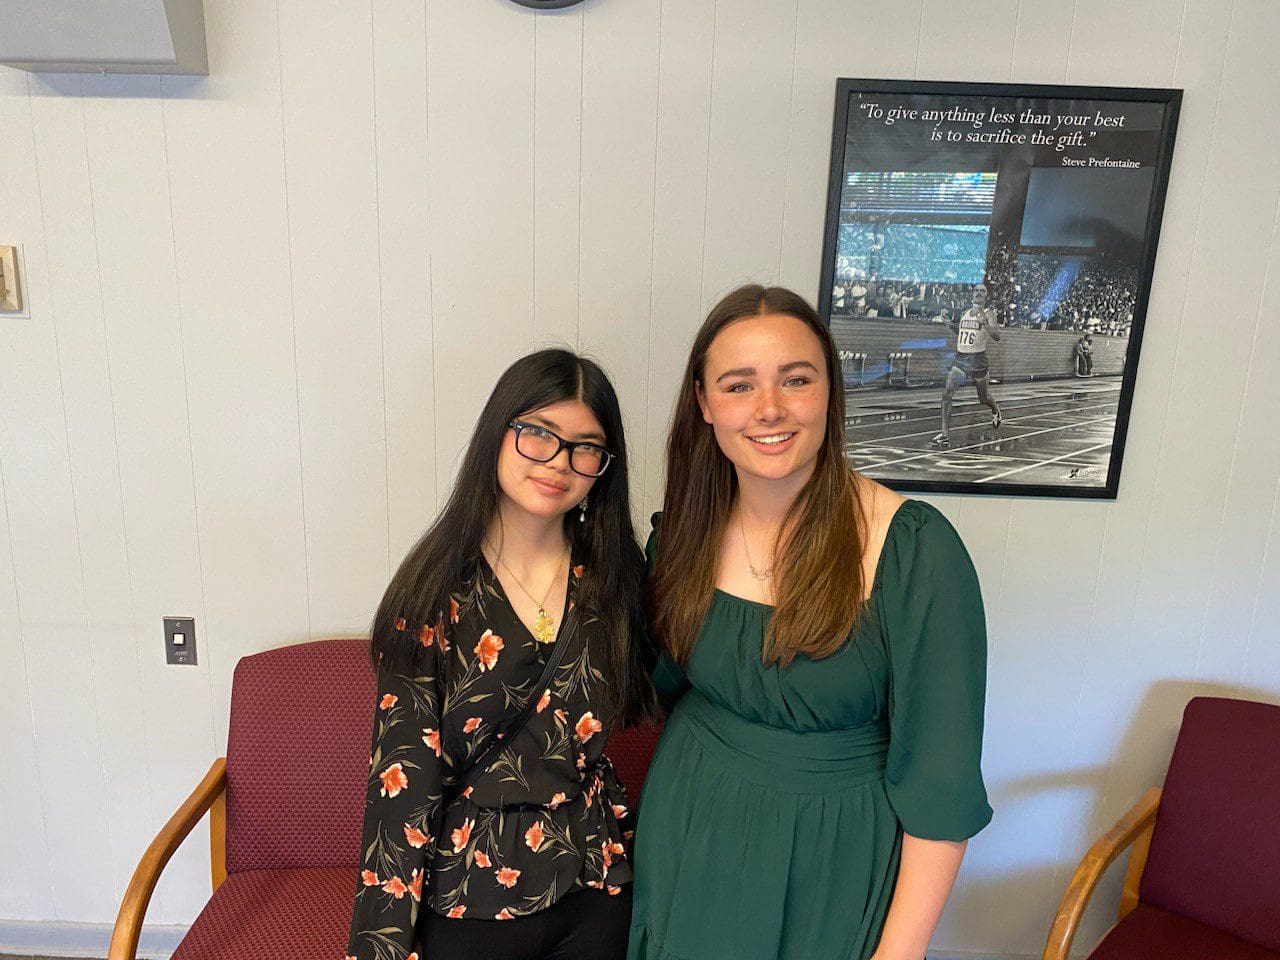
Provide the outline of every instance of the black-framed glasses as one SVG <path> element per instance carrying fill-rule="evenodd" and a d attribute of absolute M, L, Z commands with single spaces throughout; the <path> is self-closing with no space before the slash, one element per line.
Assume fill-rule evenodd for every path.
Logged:
<path fill-rule="evenodd" d="M 599 477 L 605 472 L 615 455 L 608 449 L 595 443 L 580 441 L 568 441 L 546 428 L 524 420 L 511 420 L 508 425 L 516 434 L 516 450 L 523 456 L 536 462 L 548 462 L 554 459 L 562 449 L 569 449 L 569 468 L 580 475 L 591 478 Z"/>

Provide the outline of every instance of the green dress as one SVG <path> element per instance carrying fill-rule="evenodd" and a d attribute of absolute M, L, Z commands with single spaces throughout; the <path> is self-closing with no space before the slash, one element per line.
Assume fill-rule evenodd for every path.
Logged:
<path fill-rule="evenodd" d="M 992 818 L 980 772 L 985 673 L 985 621 L 977 578 L 968 554 L 951 524 L 923 501 L 907 500 L 892 518 L 875 575 L 868 609 L 842 650 L 822 661 L 799 656 L 787 670 L 761 663 L 761 644 L 772 607 L 716 590 L 686 672 L 664 655 L 654 676 L 660 695 L 672 708 L 639 801 L 634 862 L 634 905 L 627 960 L 857 960 L 871 956 L 879 939 L 896 880 L 903 832 L 925 839 L 966 840 Z M 652 562 L 657 530 L 648 543 Z"/>

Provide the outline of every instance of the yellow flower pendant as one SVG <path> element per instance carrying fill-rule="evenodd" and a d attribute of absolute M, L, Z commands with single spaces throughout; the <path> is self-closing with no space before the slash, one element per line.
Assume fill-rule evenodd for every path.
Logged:
<path fill-rule="evenodd" d="M 537 614 L 535 624 L 535 634 L 537 641 L 544 644 L 553 642 L 555 638 L 554 619 L 544 608 L 540 607 Z"/>

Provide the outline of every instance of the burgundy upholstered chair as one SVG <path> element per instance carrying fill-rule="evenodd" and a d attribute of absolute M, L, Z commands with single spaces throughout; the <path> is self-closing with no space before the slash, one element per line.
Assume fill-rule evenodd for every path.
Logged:
<path fill-rule="evenodd" d="M 1107 866 L 1132 845 L 1118 919 L 1088 960 L 1280 960 L 1280 706 L 1233 699 L 1198 697 L 1188 703 L 1163 790 L 1154 787 L 1086 854 L 1064 896 L 1044 951 L 1043 960 L 1066 960 L 1083 909 Z"/>
<path fill-rule="evenodd" d="M 135 960 L 138 940 L 149 899 L 169 858 L 206 812 L 210 813 L 212 896 L 173 955 L 172 960 L 336 960 L 344 955 L 358 872 L 360 838 L 376 687 L 364 639 L 332 639 L 290 646 L 242 658 L 234 673 L 227 757 L 216 760 L 205 777 L 151 843 L 134 872 L 119 913 L 108 954 L 109 960 Z M 617 770 L 634 802 L 650 758 L 656 733 L 643 729 L 615 732 L 608 746 L 618 754 Z"/>

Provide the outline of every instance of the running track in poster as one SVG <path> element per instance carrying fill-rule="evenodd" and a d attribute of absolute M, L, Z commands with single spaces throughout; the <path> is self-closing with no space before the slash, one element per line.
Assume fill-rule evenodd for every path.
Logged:
<path fill-rule="evenodd" d="M 1121 386 L 1119 376 L 1086 381 L 1064 380 L 1037 383 L 993 384 L 992 392 L 1002 408 L 1003 424 L 993 430 L 990 411 L 976 401 L 971 387 L 957 393 L 951 419 L 951 443 L 943 449 L 930 443 L 941 427 L 940 410 L 941 387 L 906 390 L 848 390 L 845 450 L 852 467 L 880 480 L 953 481 L 1041 484 L 1105 485 Z"/>

